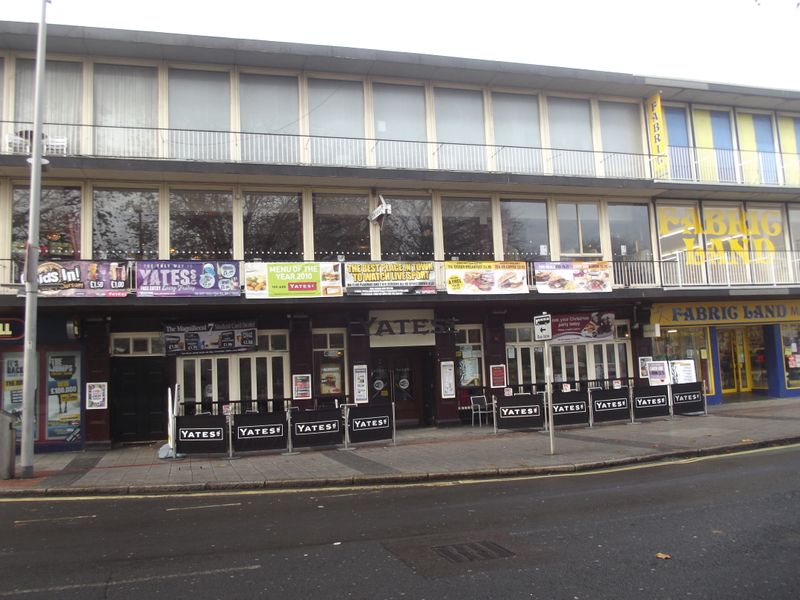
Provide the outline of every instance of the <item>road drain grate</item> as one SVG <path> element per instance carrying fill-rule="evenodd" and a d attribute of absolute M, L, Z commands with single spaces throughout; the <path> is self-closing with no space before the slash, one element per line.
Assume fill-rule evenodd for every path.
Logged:
<path fill-rule="evenodd" d="M 450 562 L 458 564 L 472 562 L 490 560 L 515 556 L 513 552 L 493 542 L 487 541 L 482 541 L 478 542 L 471 542 L 439 546 L 435 546 L 431 548 L 435 553 Z"/>

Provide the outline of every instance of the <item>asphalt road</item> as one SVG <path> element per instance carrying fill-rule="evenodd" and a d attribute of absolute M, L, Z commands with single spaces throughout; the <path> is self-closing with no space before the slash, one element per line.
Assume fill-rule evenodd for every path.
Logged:
<path fill-rule="evenodd" d="M 378 599 L 385 598 L 442 599 L 531 598 L 580 600 L 592 598 L 625 599 L 695 598 L 796 600 L 800 592 L 800 446 L 611 472 L 520 480 L 312 492 L 247 493 L 137 498 L 0 502 L 0 598 L 183 598 Z"/>

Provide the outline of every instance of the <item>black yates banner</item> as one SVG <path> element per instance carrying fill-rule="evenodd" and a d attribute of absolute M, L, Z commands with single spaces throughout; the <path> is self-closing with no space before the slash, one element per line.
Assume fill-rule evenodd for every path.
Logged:
<path fill-rule="evenodd" d="M 659 416 L 669 416 L 670 414 L 668 399 L 668 386 L 665 385 L 661 386 L 652 386 L 634 387 L 633 396 L 633 402 L 634 418 L 643 418 Z"/>
<path fill-rule="evenodd" d="M 593 420 L 595 422 L 604 422 L 630 419 L 629 388 L 625 387 L 619 389 L 603 390 L 591 390 L 591 401 Z"/>
<path fill-rule="evenodd" d="M 496 401 L 496 421 L 498 429 L 544 428 L 544 393 L 531 394 L 527 393 L 506 397 L 499 397 Z"/>
<path fill-rule="evenodd" d="M 234 415 L 233 438 L 233 448 L 238 451 L 271 450 L 287 448 L 288 438 L 288 428 L 286 420 L 286 413 L 282 412 L 268 413 Z"/>
<path fill-rule="evenodd" d="M 292 447 L 325 446 L 343 444 L 343 430 L 341 422 L 341 412 L 337 409 L 324 409 L 326 410 L 294 411 L 291 415 Z"/>
<path fill-rule="evenodd" d="M 673 411 L 674 414 L 685 414 L 696 413 L 705 411 L 705 404 L 703 390 L 701 381 L 692 383 L 673 384 L 671 389 L 672 393 Z"/>
<path fill-rule="evenodd" d="M 589 424 L 589 401 L 588 392 L 584 391 L 566 392 L 555 391 L 553 394 L 553 425 Z"/>
<path fill-rule="evenodd" d="M 228 449 L 228 439 L 226 418 L 222 415 L 191 415 L 176 417 L 176 438 L 178 454 L 217 453 L 226 453 Z"/>
<path fill-rule="evenodd" d="M 393 426 L 392 409 L 391 404 L 353 407 L 349 408 L 349 440 L 354 443 L 392 439 Z"/>

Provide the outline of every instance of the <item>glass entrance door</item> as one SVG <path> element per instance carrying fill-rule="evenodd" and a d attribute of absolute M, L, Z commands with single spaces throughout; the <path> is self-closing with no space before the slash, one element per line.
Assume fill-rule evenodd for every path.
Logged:
<path fill-rule="evenodd" d="M 395 412 L 397 420 L 420 424 L 423 404 L 420 357 L 409 348 L 405 349 L 393 349 L 375 350 L 372 371 L 370 379 L 371 387 L 370 401 L 374 403 L 389 402 L 395 402 Z"/>
<path fill-rule="evenodd" d="M 747 392 L 752 391 L 752 383 L 751 360 L 749 349 L 749 341 L 746 328 L 720 328 L 718 332 L 718 350 L 722 390 L 724 394 Z"/>

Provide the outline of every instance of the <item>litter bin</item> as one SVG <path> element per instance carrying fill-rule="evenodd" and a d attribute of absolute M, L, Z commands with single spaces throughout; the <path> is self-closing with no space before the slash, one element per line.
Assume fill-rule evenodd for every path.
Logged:
<path fill-rule="evenodd" d="M 0 410 L 0 479 L 6 480 L 14 478 L 15 470 L 16 432 L 14 425 L 16 417 L 14 414 Z"/>

